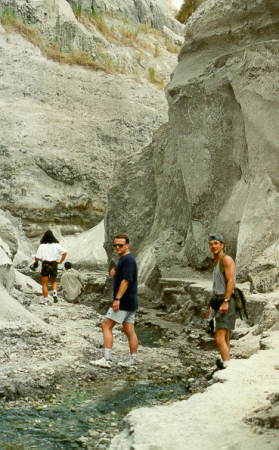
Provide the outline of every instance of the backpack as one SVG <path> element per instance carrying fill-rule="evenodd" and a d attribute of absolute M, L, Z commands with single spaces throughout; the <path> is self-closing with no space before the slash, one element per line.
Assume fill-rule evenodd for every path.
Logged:
<path fill-rule="evenodd" d="M 239 314 L 240 319 L 242 320 L 242 313 L 243 311 L 245 315 L 248 320 L 248 315 L 247 311 L 246 306 L 247 301 L 244 294 L 242 290 L 236 287 L 234 287 L 235 305 L 236 312 L 240 313 Z M 223 254 L 220 259 L 219 262 L 219 266 L 220 270 L 224 277 L 225 279 L 225 269 L 223 263 L 223 257 L 227 255 Z"/>

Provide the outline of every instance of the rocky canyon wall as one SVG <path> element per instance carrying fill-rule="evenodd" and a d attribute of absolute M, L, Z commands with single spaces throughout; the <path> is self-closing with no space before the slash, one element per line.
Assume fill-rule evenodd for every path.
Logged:
<path fill-rule="evenodd" d="M 107 198 L 107 192 L 115 160 L 120 157 L 125 159 L 151 141 L 152 132 L 167 120 L 167 104 L 164 92 L 143 77 L 153 65 L 156 73 L 168 76 L 176 65 L 177 54 L 168 52 L 161 33 L 160 43 L 148 27 L 135 42 L 121 42 L 118 31 L 125 27 L 124 17 L 129 14 L 136 24 L 148 18 L 150 23 L 160 16 L 156 23 L 162 28 L 169 24 L 169 32 L 182 31 L 183 26 L 174 19 L 174 12 L 167 0 L 138 2 L 100 1 L 84 1 L 79 3 L 82 7 L 76 18 L 73 9 L 76 3 L 63 0 L 32 1 L 14 0 L 2 0 L 0 6 L 0 15 L 18 23 L 18 31 L 38 41 L 39 45 L 35 45 L 22 36 L 0 26 L 0 152 L 1 160 L 0 207 L 21 218 L 26 235 L 36 241 L 48 227 L 59 226 L 63 234 L 70 234 L 91 228 L 103 219 Z M 93 71 L 80 67 L 79 60 L 74 63 L 62 64 L 48 58 L 49 52 L 63 61 L 65 55 L 87 58 L 93 63 L 99 55 L 104 54 L 105 61 L 111 65 L 111 69 Z M 108 40 L 95 25 L 87 20 L 88 29 L 80 21 L 83 10 L 95 11 L 102 23 L 106 25 L 111 40 L 118 38 L 117 45 Z M 154 41 L 158 47 L 158 58 L 154 58 Z"/>
<path fill-rule="evenodd" d="M 274 0 L 253 1 L 249 0 L 207 0 L 186 23 L 185 41 L 179 56 L 179 62 L 166 89 L 169 108 L 169 121 L 159 129 L 151 144 L 120 165 L 127 177 L 115 180 L 110 189 L 106 220 L 107 238 L 120 229 L 131 235 L 134 253 L 138 255 L 139 261 L 144 261 L 143 282 L 148 273 L 148 263 L 151 270 L 162 265 L 177 264 L 202 269 L 208 267 L 209 257 L 207 238 L 209 233 L 218 230 L 225 238 L 227 252 L 235 258 L 239 279 L 251 281 L 254 288 L 260 291 L 272 290 L 277 287 L 279 270 L 277 259 L 278 241 L 278 203 L 279 125 L 278 121 L 279 91 L 279 3 Z M 122 207 L 118 215 L 115 210 L 120 203 Z"/>

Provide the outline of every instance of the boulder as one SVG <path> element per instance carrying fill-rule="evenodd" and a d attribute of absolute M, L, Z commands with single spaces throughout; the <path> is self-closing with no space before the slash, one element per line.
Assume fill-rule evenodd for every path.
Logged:
<path fill-rule="evenodd" d="M 54 232 L 61 246 L 66 249 L 67 253 L 65 261 L 70 261 L 76 269 L 97 270 L 107 270 L 107 255 L 103 246 L 104 242 L 104 221 L 101 221 L 98 225 L 93 228 L 82 233 L 77 233 L 74 235 L 66 236 L 62 236 L 59 229 L 54 229 Z"/>
<path fill-rule="evenodd" d="M 13 267 L 19 268 L 23 268 L 27 266 L 32 260 L 35 250 L 33 245 L 25 235 L 22 226 L 20 219 L 16 219 L 7 211 L 0 210 L 0 238 L 2 243 L 1 247 L 5 252 L 6 255 L 4 259 L 2 257 L 2 265 L 5 264 L 5 260 L 9 257 L 9 264 L 13 264 Z"/>

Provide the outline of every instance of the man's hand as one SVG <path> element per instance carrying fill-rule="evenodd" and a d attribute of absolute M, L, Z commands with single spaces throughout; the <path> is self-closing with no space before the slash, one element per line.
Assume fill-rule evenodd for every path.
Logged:
<path fill-rule="evenodd" d="M 116 270 L 115 268 L 112 268 L 110 272 L 111 277 L 112 276 L 115 276 Z"/>
<path fill-rule="evenodd" d="M 112 307 L 114 312 L 118 312 L 119 310 L 120 304 L 120 300 L 114 300 Z"/>
<path fill-rule="evenodd" d="M 206 318 L 209 319 L 210 309 L 211 309 L 210 306 L 206 312 Z"/>
<path fill-rule="evenodd" d="M 228 312 L 229 306 L 229 302 L 223 302 L 222 305 L 221 305 L 219 310 L 220 314 L 226 314 L 224 313 Z"/>

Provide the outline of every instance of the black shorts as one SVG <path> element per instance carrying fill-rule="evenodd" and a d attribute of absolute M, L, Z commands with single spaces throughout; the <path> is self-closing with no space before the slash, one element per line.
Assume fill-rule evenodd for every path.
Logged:
<path fill-rule="evenodd" d="M 41 275 L 45 277 L 51 276 L 52 277 L 57 277 L 57 275 L 58 265 L 56 261 L 43 261 L 42 264 Z"/>

